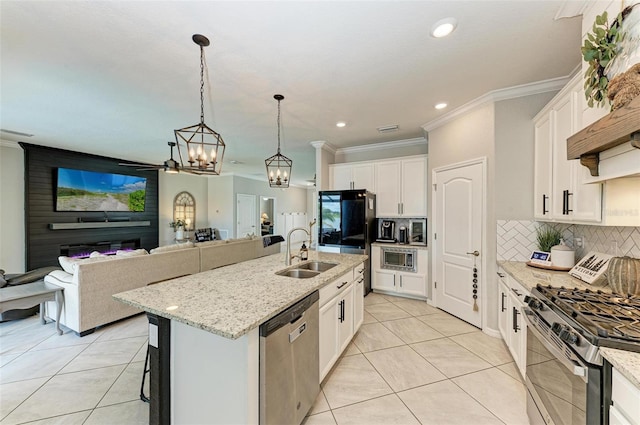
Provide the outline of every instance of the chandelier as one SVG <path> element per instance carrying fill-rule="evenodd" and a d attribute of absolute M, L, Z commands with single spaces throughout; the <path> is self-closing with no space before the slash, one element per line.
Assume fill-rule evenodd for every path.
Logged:
<path fill-rule="evenodd" d="M 225 144 L 220 134 L 212 129 L 204 123 L 204 47 L 210 44 L 209 40 L 205 36 L 198 34 L 194 34 L 191 39 L 200 47 L 200 102 L 201 106 L 200 123 L 180 129 L 174 131 L 176 141 L 181 164 L 180 171 L 202 175 L 220 175 L 225 148 Z M 189 158 L 185 161 L 184 157 Z"/>
<path fill-rule="evenodd" d="M 277 93 L 274 97 L 278 103 L 277 125 L 278 129 L 278 148 L 276 154 L 266 159 L 265 162 L 270 187 L 275 188 L 288 188 L 291 176 L 292 160 L 281 154 L 280 143 L 280 131 L 281 127 L 280 120 L 281 112 L 280 103 L 285 97 Z"/>

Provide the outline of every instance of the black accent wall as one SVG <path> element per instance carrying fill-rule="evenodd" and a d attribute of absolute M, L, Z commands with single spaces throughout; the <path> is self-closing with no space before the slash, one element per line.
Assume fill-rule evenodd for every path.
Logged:
<path fill-rule="evenodd" d="M 25 218 L 26 266 L 27 270 L 45 266 L 58 265 L 58 258 L 62 245 L 102 243 L 106 241 L 140 239 L 140 247 L 148 250 L 158 246 L 158 171 L 138 171 L 132 167 L 126 167 L 117 165 L 123 160 L 24 143 L 19 143 L 25 152 Z M 150 221 L 150 226 L 88 229 L 51 230 L 48 226 L 52 223 L 78 223 L 79 219 L 86 221 L 104 221 L 105 212 L 55 212 L 55 196 L 57 167 L 140 176 L 147 178 L 145 212 L 108 212 L 109 221 L 127 220 L 132 221 Z"/>

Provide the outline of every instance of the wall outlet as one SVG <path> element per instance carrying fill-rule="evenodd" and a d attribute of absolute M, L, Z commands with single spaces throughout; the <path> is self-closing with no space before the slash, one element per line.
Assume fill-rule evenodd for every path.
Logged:
<path fill-rule="evenodd" d="M 574 237 L 574 242 L 575 248 L 582 248 L 583 246 L 583 238 L 581 237 Z"/>
<path fill-rule="evenodd" d="M 609 253 L 615 256 L 619 255 L 618 254 L 618 242 L 614 240 L 613 240 L 611 241 L 610 242 L 610 246 Z"/>

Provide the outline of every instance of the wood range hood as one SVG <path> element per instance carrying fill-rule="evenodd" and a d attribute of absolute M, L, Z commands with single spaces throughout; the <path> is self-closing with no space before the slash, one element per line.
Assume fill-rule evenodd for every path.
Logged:
<path fill-rule="evenodd" d="M 567 139 L 567 159 L 580 159 L 580 163 L 588 168 L 592 176 L 599 176 L 600 153 L 604 151 L 625 143 L 630 142 L 633 147 L 640 149 L 640 96 L 637 96 L 627 105 L 610 113 Z"/>

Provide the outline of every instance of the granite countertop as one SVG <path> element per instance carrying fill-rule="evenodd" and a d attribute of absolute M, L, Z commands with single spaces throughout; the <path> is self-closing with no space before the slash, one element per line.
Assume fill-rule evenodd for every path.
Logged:
<path fill-rule="evenodd" d="M 396 242 L 396 243 L 374 242 L 371 244 L 374 246 L 383 247 L 404 248 L 413 248 L 421 250 L 428 250 L 428 246 L 426 245 L 419 245 L 403 244 Z"/>
<path fill-rule="evenodd" d="M 640 353 L 626 351 L 605 347 L 600 347 L 599 350 L 600 354 L 612 364 L 614 368 L 618 371 L 637 387 L 640 388 Z"/>
<path fill-rule="evenodd" d="M 339 277 L 367 259 L 367 255 L 339 254 L 309 251 L 309 259 L 339 264 L 313 278 L 299 279 L 276 275 L 275 272 L 295 266 L 285 266 L 285 253 L 280 253 L 203 272 L 116 294 L 112 297 L 120 301 L 148 312 L 173 320 L 231 339 L 237 339 L 297 301 L 317 290 Z"/>
<path fill-rule="evenodd" d="M 549 271 L 528 266 L 523 262 L 511 262 L 503 261 L 497 263 L 507 273 L 529 290 L 533 289 L 537 284 L 548 285 L 555 287 L 577 288 L 581 289 L 600 290 L 604 292 L 611 293 L 611 289 L 608 285 L 602 286 L 593 286 L 571 276 L 567 272 Z M 640 353 L 626 351 L 605 347 L 600 347 L 599 352 L 605 358 L 622 374 L 635 385 L 640 388 Z"/>
<path fill-rule="evenodd" d="M 607 293 L 612 293 L 611 288 L 607 285 L 603 286 L 591 285 L 576 278 L 570 276 L 568 272 L 556 271 L 551 271 L 527 266 L 525 262 L 498 261 L 498 265 L 504 269 L 504 271 L 510 275 L 524 287 L 530 291 L 538 284 L 547 286 L 583 289 L 600 290 Z"/>

